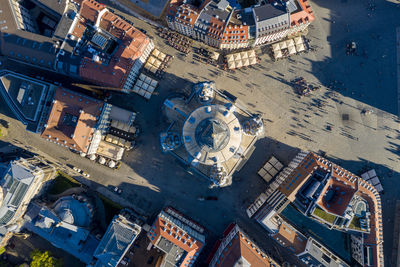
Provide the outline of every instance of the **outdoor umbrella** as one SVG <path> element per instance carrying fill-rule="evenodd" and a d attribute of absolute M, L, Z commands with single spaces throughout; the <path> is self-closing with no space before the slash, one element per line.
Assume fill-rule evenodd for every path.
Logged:
<path fill-rule="evenodd" d="M 296 53 L 296 48 L 293 46 L 289 46 L 291 47 L 288 47 L 289 54 L 291 55 Z"/>
<path fill-rule="evenodd" d="M 293 39 L 290 39 L 286 41 L 287 45 L 287 47 L 294 46 L 294 42 Z"/>
<path fill-rule="evenodd" d="M 279 51 L 275 51 L 274 53 L 275 59 L 281 58 L 282 57 L 282 53 L 279 49 Z"/>
<path fill-rule="evenodd" d="M 99 160 L 100 165 L 101 164 L 105 164 L 106 162 L 105 158 L 104 157 L 100 157 Z"/>
<path fill-rule="evenodd" d="M 154 63 L 156 60 L 156 58 L 152 56 L 151 55 L 148 61 L 148 63 L 153 64 L 154 64 Z"/>
<path fill-rule="evenodd" d="M 303 43 L 303 41 L 302 37 L 295 37 L 294 40 L 295 44 L 298 45 Z"/>
<path fill-rule="evenodd" d="M 237 54 L 234 54 L 235 61 L 241 60 L 241 56 L 240 53 L 235 53 Z"/>
<path fill-rule="evenodd" d="M 249 52 L 248 50 L 249 57 L 248 55 L 249 59 L 251 57 L 256 57 L 256 54 L 254 50 L 250 50 Z"/>
<path fill-rule="evenodd" d="M 251 57 L 253 58 L 250 58 L 250 64 L 252 65 L 257 64 L 257 59 L 255 57 Z"/>
<path fill-rule="evenodd" d="M 158 49 L 154 49 L 152 53 L 152 55 L 155 55 L 153 56 L 158 57 L 160 52 Z"/>
<path fill-rule="evenodd" d="M 300 52 L 305 50 L 304 44 L 302 43 L 297 45 L 296 46 L 297 52 Z"/>
<path fill-rule="evenodd" d="M 281 49 L 280 48 L 279 43 L 274 43 L 276 44 L 272 44 L 272 47 L 273 51 L 277 51 Z"/>

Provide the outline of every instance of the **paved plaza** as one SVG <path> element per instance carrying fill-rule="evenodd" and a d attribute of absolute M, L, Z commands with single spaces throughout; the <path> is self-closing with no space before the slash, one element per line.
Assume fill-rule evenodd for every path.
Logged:
<path fill-rule="evenodd" d="M 194 60 L 191 53 L 185 58 L 158 37 L 154 28 L 136 18 L 124 15 L 137 26 L 147 31 L 161 51 L 176 56 L 149 102 L 138 95 L 120 96 L 115 94 L 109 102 L 137 112 L 137 122 L 143 130 L 138 142 L 138 148 L 126 154 L 121 170 L 116 171 L 84 159 L 25 130 L 22 124 L 8 117 L 10 113 L 4 102 L 0 102 L 0 119 L 11 121 L 5 141 L 14 142 L 45 152 L 62 164 L 71 164 L 91 174 L 89 183 L 99 190 L 105 190 L 102 186 L 116 185 L 123 188 L 122 198 L 115 196 L 116 200 L 130 205 L 147 214 L 154 215 L 165 205 L 170 204 L 205 226 L 210 233 L 210 247 L 231 221 L 237 221 L 260 245 L 290 261 L 298 262 L 290 253 L 269 240 L 263 229 L 254 221 L 247 218 L 245 209 L 266 187 L 264 180 L 256 174 L 258 170 L 272 154 L 286 165 L 300 148 L 316 152 L 325 151 L 328 159 L 358 174 L 366 168 L 375 168 L 384 186 L 383 202 L 385 262 L 390 266 L 395 201 L 400 198 L 397 188 L 400 177 L 399 151 L 400 147 L 399 100 L 396 67 L 396 27 L 400 26 L 398 19 L 400 12 L 399 5 L 388 1 L 375 1 L 375 10 L 368 9 L 368 2 L 360 0 L 349 1 L 343 0 L 329 1 L 320 0 L 310 2 L 317 17 L 307 36 L 316 50 L 284 60 L 273 62 L 268 54 L 260 50 L 261 64 L 232 74 Z M 161 107 L 165 98 L 175 93 L 190 90 L 194 82 L 214 80 L 218 88 L 237 96 L 240 102 L 254 112 L 263 114 L 267 135 L 256 143 L 253 155 L 241 171 L 233 177 L 233 185 L 222 189 L 208 189 L 209 182 L 203 178 L 190 175 L 172 156 L 160 153 L 159 133 L 169 125 L 162 116 Z M 307 97 L 299 98 L 288 82 L 297 76 L 303 76 L 307 81 L 323 85 L 320 90 Z M 350 40 L 358 43 L 358 55 L 346 56 L 345 47 Z M 218 196 L 218 201 L 197 201 L 199 196 Z M 366 115 L 361 112 L 366 109 L 374 110 L 372 114 Z"/>

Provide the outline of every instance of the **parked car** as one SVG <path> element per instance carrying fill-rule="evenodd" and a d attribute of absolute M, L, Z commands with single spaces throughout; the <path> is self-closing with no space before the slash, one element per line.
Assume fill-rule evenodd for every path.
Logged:
<path fill-rule="evenodd" d="M 82 171 L 82 170 L 74 166 L 73 165 L 73 170 L 79 173 L 83 172 Z"/>
<path fill-rule="evenodd" d="M 84 177 L 89 178 L 90 176 L 90 174 L 84 171 L 83 170 L 82 174 Z"/>
<path fill-rule="evenodd" d="M 114 192 L 118 194 L 119 195 L 123 194 L 122 193 L 122 189 L 116 186 L 114 188 Z"/>

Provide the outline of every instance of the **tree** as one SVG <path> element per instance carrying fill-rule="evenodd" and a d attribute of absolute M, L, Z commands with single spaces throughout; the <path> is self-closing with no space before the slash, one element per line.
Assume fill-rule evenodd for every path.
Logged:
<path fill-rule="evenodd" d="M 62 267 L 62 261 L 59 259 L 53 257 L 49 251 L 41 252 L 40 250 L 36 249 L 35 250 L 31 252 L 30 256 L 32 260 L 30 264 L 31 267 Z"/>

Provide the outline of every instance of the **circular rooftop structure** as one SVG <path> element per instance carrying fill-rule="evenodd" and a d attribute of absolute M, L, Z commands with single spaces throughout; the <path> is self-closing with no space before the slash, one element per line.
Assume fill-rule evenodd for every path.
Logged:
<path fill-rule="evenodd" d="M 68 197 L 63 197 L 58 200 L 54 208 L 54 210 L 60 219 L 61 220 L 67 223 L 81 227 L 88 227 L 91 221 L 92 213 L 87 203 L 83 201 L 80 201 L 70 196 L 66 196 Z"/>
<path fill-rule="evenodd" d="M 194 159 L 203 164 L 210 165 L 227 161 L 232 158 L 241 145 L 242 133 L 240 122 L 232 111 L 226 107 L 221 105 L 212 105 L 208 106 L 203 106 L 198 108 L 191 113 L 184 123 L 183 128 L 183 140 L 187 151 Z"/>

